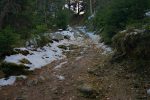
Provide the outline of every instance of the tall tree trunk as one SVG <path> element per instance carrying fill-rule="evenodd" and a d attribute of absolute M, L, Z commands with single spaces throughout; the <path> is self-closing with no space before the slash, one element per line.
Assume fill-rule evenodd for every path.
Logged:
<path fill-rule="evenodd" d="M 9 1 L 8 2 L 4 7 L 1 13 L 0 14 L 0 29 L 2 29 L 4 21 L 4 19 L 9 11 L 10 4 Z"/>
<path fill-rule="evenodd" d="M 91 16 L 93 14 L 92 5 L 92 0 L 90 0 L 90 10 Z"/>
<path fill-rule="evenodd" d="M 70 11 L 71 8 L 71 4 L 70 0 L 68 0 L 68 5 Z"/>
<path fill-rule="evenodd" d="M 77 1 L 78 11 L 78 16 L 80 14 L 80 10 L 79 6 L 80 8 L 79 0 Z"/>
<path fill-rule="evenodd" d="M 46 4 L 46 0 L 44 0 L 44 14 L 45 18 L 44 16 L 45 20 L 45 23 L 47 23 L 47 17 Z"/>

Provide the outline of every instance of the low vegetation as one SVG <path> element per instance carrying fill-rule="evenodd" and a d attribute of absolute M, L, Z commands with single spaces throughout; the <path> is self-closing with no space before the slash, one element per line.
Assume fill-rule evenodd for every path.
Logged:
<path fill-rule="evenodd" d="M 148 2 L 150 1 L 146 0 L 143 1 L 139 0 L 110 0 L 109 3 L 106 4 L 106 7 L 103 7 L 103 9 L 98 9 L 95 18 L 93 20 L 93 25 L 96 29 L 94 30 L 98 30 L 99 34 L 103 37 L 104 42 L 107 44 L 111 44 L 112 42 L 112 37 L 120 31 L 125 29 L 126 27 L 131 25 L 132 24 L 136 23 L 137 24 L 142 22 L 142 21 L 145 17 L 145 12 L 149 9 Z M 148 19 L 147 21 L 149 21 Z"/>
<path fill-rule="evenodd" d="M 24 58 L 19 61 L 23 64 L 32 64 L 30 61 Z"/>
<path fill-rule="evenodd" d="M 65 0 L 61 0 L 43 1 L 31 0 L 33 1 L 27 0 L 18 1 L 14 0 L 10 2 L 7 0 L 1 0 L 0 3 L 0 48 L 0 55 L 3 55 L 3 53 L 10 52 L 15 47 L 17 47 L 25 45 L 25 41 L 31 38 L 32 38 L 33 35 L 37 35 L 42 34 L 50 30 L 60 29 L 66 29 L 69 22 L 69 16 L 71 16 L 66 9 L 62 9 L 65 3 Z M 46 38 L 44 37 L 40 37 L 42 38 L 39 44 L 41 46 L 50 41 Z"/>
<path fill-rule="evenodd" d="M 15 49 L 16 50 L 12 50 L 17 54 L 21 54 L 26 56 L 27 55 L 31 53 L 27 50 Z"/>
<path fill-rule="evenodd" d="M 126 30 L 119 33 L 114 36 L 113 41 L 114 46 L 117 53 L 123 56 L 125 56 L 129 58 L 135 58 L 139 59 L 137 58 L 143 59 L 145 60 L 150 58 L 150 56 L 148 55 L 150 52 L 150 47 L 149 49 L 150 42 L 149 37 L 150 39 L 150 31 L 148 30 L 131 29 L 130 29 L 128 30 Z"/>
<path fill-rule="evenodd" d="M 37 42 L 38 47 L 42 47 L 49 43 L 53 43 L 53 41 L 50 37 L 42 35 L 41 35 L 39 39 L 36 40 Z"/>
<path fill-rule="evenodd" d="M 9 27 L 7 27 L 7 28 L 1 31 L 0 32 L 0 49 L 1 47 L 0 51 L 0 55 L 2 55 L 4 53 L 8 53 L 9 51 L 13 51 L 12 50 L 15 46 L 19 44 L 18 40 L 19 42 L 19 35 L 14 32 L 16 31 L 13 31 L 13 29 Z"/>
<path fill-rule="evenodd" d="M 2 70 L 2 71 L 5 75 L 5 77 L 7 77 L 15 75 L 17 76 L 18 75 L 24 75 L 29 74 L 30 71 L 27 70 L 30 68 L 23 65 L 19 65 L 12 63 L 3 62 L 0 66 L 0 70 Z"/>
<path fill-rule="evenodd" d="M 106 44 L 112 45 L 113 49 L 114 47 L 115 53 L 113 57 L 112 56 L 112 61 L 116 61 L 119 62 L 125 60 L 130 62 L 130 60 L 131 60 L 136 63 L 132 64 L 133 65 L 137 67 L 139 66 L 142 68 L 143 68 L 149 65 L 150 55 L 149 57 L 150 49 L 149 47 L 150 43 L 149 39 L 150 37 L 150 27 L 149 29 L 150 23 L 150 18 L 144 14 L 150 10 L 148 10 L 150 7 L 149 5 L 150 1 L 148 0 L 140 1 L 142 0 L 110 0 L 106 3 L 105 3 L 101 1 L 98 3 L 102 3 L 106 6 L 100 7 L 102 8 L 97 8 L 95 16 L 92 20 L 90 20 L 92 24 L 95 27 L 92 27 L 97 33 L 98 34 L 102 36 L 102 39 L 105 43 Z"/>
<path fill-rule="evenodd" d="M 62 49 L 67 50 L 69 48 L 67 46 L 63 45 L 61 45 L 57 46 Z"/>

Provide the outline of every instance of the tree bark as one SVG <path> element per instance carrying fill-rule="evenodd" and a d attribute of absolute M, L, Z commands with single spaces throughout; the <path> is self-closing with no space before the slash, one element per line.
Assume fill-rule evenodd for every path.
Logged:
<path fill-rule="evenodd" d="M 93 14 L 92 5 L 92 0 L 90 0 L 90 10 L 91 16 Z"/>
<path fill-rule="evenodd" d="M 10 4 L 9 1 L 8 2 L 4 7 L 0 14 L 0 29 L 2 29 L 4 21 L 5 16 L 6 16 L 9 11 Z"/>
<path fill-rule="evenodd" d="M 80 14 L 80 10 L 79 6 L 80 8 L 79 0 L 78 0 L 77 4 L 78 2 L 77 6 L 78 4 L 78 16 Z"/>

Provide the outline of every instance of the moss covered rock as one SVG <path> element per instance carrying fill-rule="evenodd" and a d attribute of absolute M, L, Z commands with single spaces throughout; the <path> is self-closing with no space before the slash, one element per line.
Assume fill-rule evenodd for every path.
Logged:
<path fill-rule="evenodd" d="M 67 50 L 69 48 L 67 46 L 63 45 L 61 45 L 57 46 L 62 49 Z"/>
<path fill-rule="evenodd" d="M 31 53 L 27 50 L 15 49 L 14 51 L 23 55 L 27 56 L 27 55 Z"/>
<path fill-rule="evenodd" d="M 129 30 L 125 30 L 119 33 L 113 37 L 113 43 L 116 53 L 115 51 L 115 56 L 119 58 L 125 56 L 123 57 L 127 56 L 125 57 L 135 58 L 150 59 L 150 32 L 149 30 L 145 30 L 133 29 L 127 29 Z"/>
<path fill-rule="evenodd" d="M 38 47 L 42 47 L 49 43 L 53 43 L 53 41 L 50 37 L 42 35 L 41 37 L 40 35 L 40 39 L 37 39 L 37 43 Z"/>

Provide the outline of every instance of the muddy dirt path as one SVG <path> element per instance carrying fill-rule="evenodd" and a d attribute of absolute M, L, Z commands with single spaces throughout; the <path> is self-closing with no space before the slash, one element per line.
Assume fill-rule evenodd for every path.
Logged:
<path fill-rule="evenodd" d="M 130 78 L 125 78 L 121 75 L 120 77 L 120 75 L 123 71 L 121 67 L 116 67 L 110 64 L 108 64 L 109 62 L 110 56 L 109 54 L 105 55 L 103 54 L 103 50 L 99 48 L 96 48 L 94 44 L 90 42 L 88 42 L 87 43 L 88 39 L 86 41 L 86 45 L 84 46 L 78 47 L 74 47 L 74 50 L 67 52 L 65 52 L 67 56 L 65 59 L 59 61 L 55 61 L 48 65 L 40 69 L 34 71 L 32 75 L 29 75 L 27 79 L 23 80 L 24 79 L 17 79 L 17 81 L 14 85 L 10 86 L 2 87 L 0 89 L 0 100 L 136 100 L 132 88 L 132 83 Z"/>

